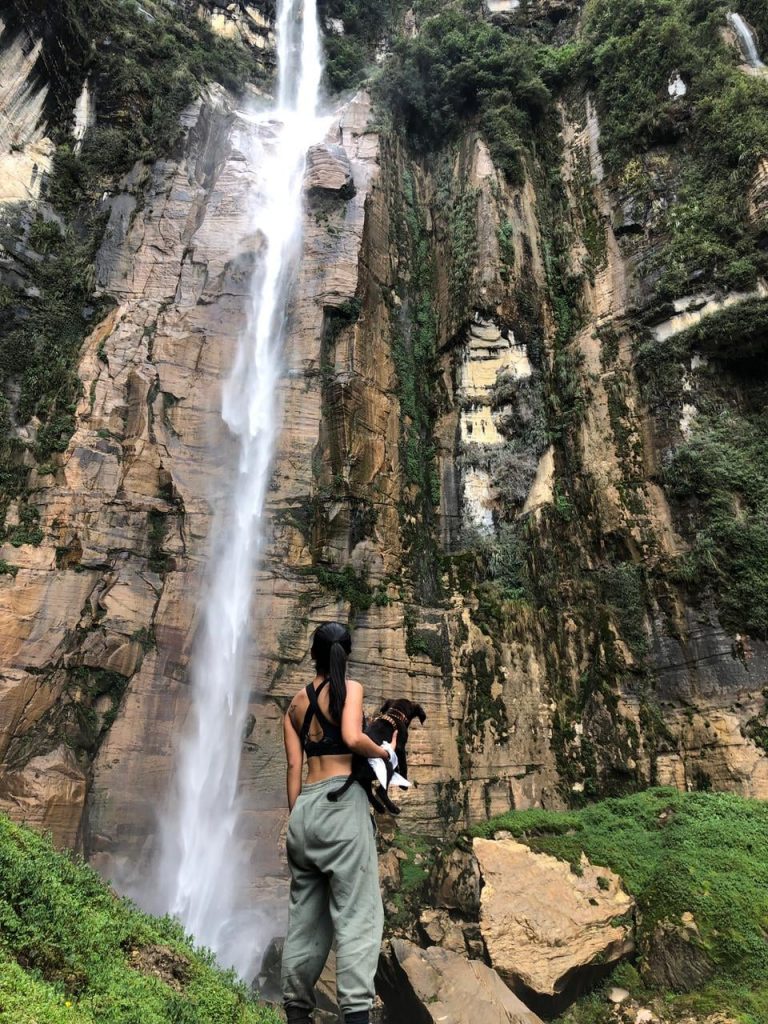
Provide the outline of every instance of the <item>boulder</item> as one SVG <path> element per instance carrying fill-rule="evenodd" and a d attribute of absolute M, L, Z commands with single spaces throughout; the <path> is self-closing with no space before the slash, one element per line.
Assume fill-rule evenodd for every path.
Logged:
<path fill-rule="evenodd" d="M 541 1024 L 540 1018 L 526 1007 L 506 986 L 496 972 L 480 961 L 468 960 L 462 955 L 436 947 L 424 949 L 404 940 L 394 939 L 391 943 L 391 953 L 380 966 L 377 983 L 390 1019 L 416 1024 L 464 1024 L 476 1021 L 486 1024 Z"/>
<path fill-rule="evenodd" d="M 394 849 L 390 849 L 381 855 L 378 860 L 380 885 L 384 894 L 389 894 L 396 891 L 399 887 L 401 878 L 400 863 L 398 852 Z"/>
<path fill-rule="evenodd" d="M 689 992 L 701 987 L 713 973 L 713 965 L 701 942 L 697 927 L 690 914 L 684 914 L 680 922 L 665 920 L 657 923 L 644 952 L 642 975 L 655 986 L 680 992 Z"/>
<path fill-rule="evenodd" d="M 77 761 L 70 747 L 62 743 L 54 749 L 29 759 L 24 767 L 16 771 L 7 771 L 0 779 L 0 807 L 12 810 L 15 819 L 41 831 L 49 832 L 57 847 L 73 849 L 77 847 L 80 839 L 81 822 L 85 805 L 88 781 L 83 768 Z"/>
<path fill-rule="evenodd" d="M 453 849 L 441 862 L 434 883 L 434 902 L 438 908 L 458 911 L 469 918 L 477 919 L 480 907 L 480 875 L 477 860 L 472 853 L 459 849 Z"/>
<path fill-rule="evenodd" d="M 559 996 L 584 969 L 611 964 L 633 951 L 633 899 L 623 890 L 620 878 L 608 869 L 592 866 L 584 856 L 576 874 L 567 863 L 549 855 L 538 853 L 511 839 L 497 840 L 474 839 L 473 846 L 483 885 L 481 893 L 480 928 L 492 965 L 507 983 L 515 987 L 524 986 L 543 996 Z"/>
<path fill-rule="evenodd" d="M 340 145 L 330 144 L 318 144 L 308 149 L 304 183 L 307 192 L 311 194 L 335 194 L 344 199 L 350 199 L 355 193 L 350 162 L 345 150 Z"/>
<path fill-rule="evenodd" d="M 419 920 L 422 931 L 430 943 L 444 949 L 463 954 L 468 951 L 462 926 L 459 922 L 452 920 L 447 911 L 441 910 L 426 909 L 421 914 Z"/>

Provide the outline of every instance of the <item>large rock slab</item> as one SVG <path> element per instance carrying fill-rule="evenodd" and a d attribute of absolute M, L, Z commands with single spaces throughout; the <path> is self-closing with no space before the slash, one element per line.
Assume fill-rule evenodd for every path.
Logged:
<path fill-rule="evenodd" d="M 308 151 L 304 185 L 309 193 L 336 193 L 342 198 L 351 198 L 355 192 L 350 161 L 343 147 L 336 144 L 325 143 L 312 146 Z"/>
<path fill-rule="evenodd" d="M 87 779 L 81 766 L 77 763 L 71 750 L 62 744 L 44 755 L 31 758 L 23 768 L 14 772 L 7 772 L 0 776 L 0 804 L 13 818 L 41 831 L 49 832 L 55 844 L 60 847 L 75 848 L 79 841 L 86 795 Z"/>
<path fill-rule="evenodd" d="M 507 987 L 496 972 L 483 963 L 437 947 L 421 948 L 405 940 L 394 939 L 391 943 L 392 954 L 378 977 L 388 1014 L 393 1019 L 419 1024 L 469 1024 L 476 1021 L 485 1024 L 541 1024 L 540 1018 L 526 1007 Z"/>
<path fill-rule="evenodd" d="M 592 966 L 611 964 L 634 949 L 632 916 L 634 901 L 622 888 L 620 878 L 608 869 L 591 865 L 586 858 L 582 858 L 580 874 L 573 873 L 570 865 L 551 856 L 534 852 L 522 844 L 510 839 L 495 840 L 475 839 L 473 845 L 483 884 L 481 893 L 480 928 L 492 965 L 507 983 L 514 986 L 523 985 L 541 995 L 554 996 L 562 992 L 578 972 Z"/>

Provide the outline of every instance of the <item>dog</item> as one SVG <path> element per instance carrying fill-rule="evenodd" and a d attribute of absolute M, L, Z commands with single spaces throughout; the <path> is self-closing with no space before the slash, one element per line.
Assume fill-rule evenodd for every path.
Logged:
<path fill-rule="evenodd" d="M 359 755 L 353 755 L 352 772 L 342 786 L 328 794 L 328 799 L 335 803 L 356 781 L 363 787 L 373 808 L 379 813 L 400 814 L 400 808 L 388 797 L 387 788 L 391 783 L 407 789 L 410 785 L 407 776 L 407 763 L 406 746 L 409 726 L 415 717 L 423 724 L 426 719 L 426 713 L 420 705 L 406 699 L 386 700 L 377 715 L 364 731 L 376 743 L 380 745 L 391 736 L 393 727 L 397 729 L 395 748 L 397 765 L 378 757 L 370 759 Z M 373 785 L 377 780 L 380 785 L 378 793 L 374 794 Z"/>

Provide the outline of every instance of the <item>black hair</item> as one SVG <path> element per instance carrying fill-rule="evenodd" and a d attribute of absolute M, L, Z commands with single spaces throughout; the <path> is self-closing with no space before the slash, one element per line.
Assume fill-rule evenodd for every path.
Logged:
<path fill-rule="evenodd" d="M 331 718 L 340 723 L 346 696 L 346 674 L 347 658 L 351 651 L 351 635 L 347 627 L 337 622 L 329 622 L 321 625 L 316 629 L 312 639 L 311 656 L 315 662 L 317 672 L 329 678 L 329 709 Z"/>

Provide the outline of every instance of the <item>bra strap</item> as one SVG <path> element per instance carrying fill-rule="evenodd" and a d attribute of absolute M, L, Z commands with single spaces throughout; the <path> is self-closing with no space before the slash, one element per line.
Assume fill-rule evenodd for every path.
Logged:
<path fill-rule="evenodd" d="M 323 731 L 325 735 L 325 725 L 333 726 L 326 718 L 319 706 L 318 695 L 329 682 L 326 678 L 316 690 L 312 683 L 308 684 L 305 689 L 309 703 L 300 731 L 300 741 L 303 748 L 305 748 L 308 740 L 310 726 L 314 717 L 316 717 L 323 727 Z"/>

